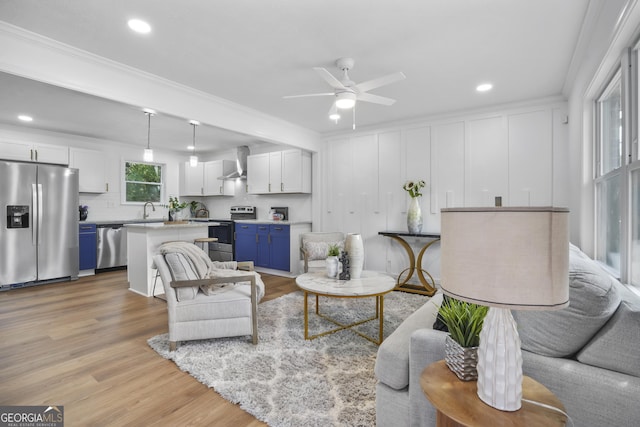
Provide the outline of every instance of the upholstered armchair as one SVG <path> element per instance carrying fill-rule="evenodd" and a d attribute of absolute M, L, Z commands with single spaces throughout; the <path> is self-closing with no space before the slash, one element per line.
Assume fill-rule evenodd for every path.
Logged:
<path fill-rule="evenodd" d="M 157 268 L 164 287 L 167 303 L 170 350 L 174 351 L 180 341 L 207 339 L 236 336 L 251 335 L 253 344 L 257 344 L 258 339 L 257 314 L 257 305 L 264 295 L 264 285 L 259 274 L 253 271 L 253 262 L 237 263 L 238 271 L 232 268 L 236 263 L 210 263 L 214 266 L 204 278 L 201 269 L 195 268 L 189 257 L 177 252 L 154 255 L 154 263 Z M 193 246 L 189 250 L 202 252 L 201 256 L 208 258 L 204 251 L 189 242 L 184 244 Z"/>
<path fill-rule="evenodd" d="M 344 250 L 344 242 L 345 238 L 343 232 L 310 232 L 301 234 L 301 240 L 300 249 L 301 255 L 302 271 L 306 272 L 321 271 L 325 269 L 325 263 L 329 246 L 334 244 L 339 246 L 341 250 Z"/>

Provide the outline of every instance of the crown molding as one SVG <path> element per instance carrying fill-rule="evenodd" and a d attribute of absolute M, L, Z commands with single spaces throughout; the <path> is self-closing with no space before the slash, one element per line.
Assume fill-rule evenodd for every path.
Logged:
<path fill-rule="evenodd" d="M 152 108 L 161 113 L 189 119 L 196 118 L 205 124 L 256 137 L 267 142 L 286 144 L 313 151 L 319 151 L 321 140 L 320 134 L 284 120 L 216 96 L 94 54 L 10 24 L 0 21 L 0 43 L 3 47 L 0 57 L 0 71 L 129 105 Z"/>

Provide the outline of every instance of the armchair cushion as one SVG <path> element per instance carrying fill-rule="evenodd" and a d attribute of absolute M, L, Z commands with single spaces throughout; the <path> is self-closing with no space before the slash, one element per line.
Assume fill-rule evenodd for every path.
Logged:
<path fill-rule="evenodd" d="M 327 258 L 329 246 L 336 245 L 342 250 L 344 249 L 344 241 L 335 241 L 331 242 L 325 241 L 312 241 L 304 240 L 303 244 L 308 260 L 323 260 Z"/>
<path fill-rule="evenodd" d="M 180 253 L 173 252 L 165 254 L 165 259 L 172 277 L 172 281 L 182 281 L 195 280 L 199 278 L 192 268 L 185 256 Z M 176 299 L 179 301 L 193 300 L 198 292 L 199 287 L 197 286 L 182 287 L 176 288 Z"/>

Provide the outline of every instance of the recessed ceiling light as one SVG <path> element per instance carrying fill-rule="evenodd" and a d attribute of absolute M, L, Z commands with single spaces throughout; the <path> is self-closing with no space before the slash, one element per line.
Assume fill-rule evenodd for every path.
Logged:
<path fill-rule="evenodd" d="M 32 122 L 33 120 L 34 119 L 30 116 L 26 115 L 20 115 L 19 114 L 18 119 L 25 122 Z"/>
<path fill-rule="evenodd" d="M 139 19 L 129 19 L 128 24 L 129 28 L 138 33 L 145 34 L 149 33 L 151 30 L 151 26 L 146 22 Z"/>
<path fill-rule="evenodd" d="M 484 83 L 477 86 L 476 89 L 479 92 L 485 92 L 491 90 L 493 86 L 491 83 Z"/>

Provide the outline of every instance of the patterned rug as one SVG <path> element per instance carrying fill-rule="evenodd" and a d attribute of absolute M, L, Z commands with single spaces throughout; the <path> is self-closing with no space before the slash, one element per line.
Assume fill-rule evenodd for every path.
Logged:
<path fill-rule="evenodd" d="M 377 346 L 349 330 L 344 330 L 309 341 L 304 340 L 303 307 L 303 294 L 298 291 L 258 305 L 259 345 L 251 345 L 250 336 L 211 340 L 193 341 L 183 344 L 174 352 L 169 352 L 168 334 L 158 335 L 148 340 L 149 345 L 162 356 L 175 362 L 178 367 L 257 418 L 273 427 L 298 426 L 375 426 L 375 384 L 374 368 Z M 350 322 L 371 317 L 375 312 L 375 298 L 339 299 L 320 297 L 321 313 L 329 315 L 342 322 Z M 406 317 L 427 301 L 428 297 L 401 292 L 392 292 L 384 297 L 384 336 L 388 336 Z M 333 324 L 315 315 L 315 299 L 309 296 L 309 333 L 314 334 L 334 328 Z M 370 321 L 357 327 L 360 332 L 377 338 L 379 321 Z"/>

